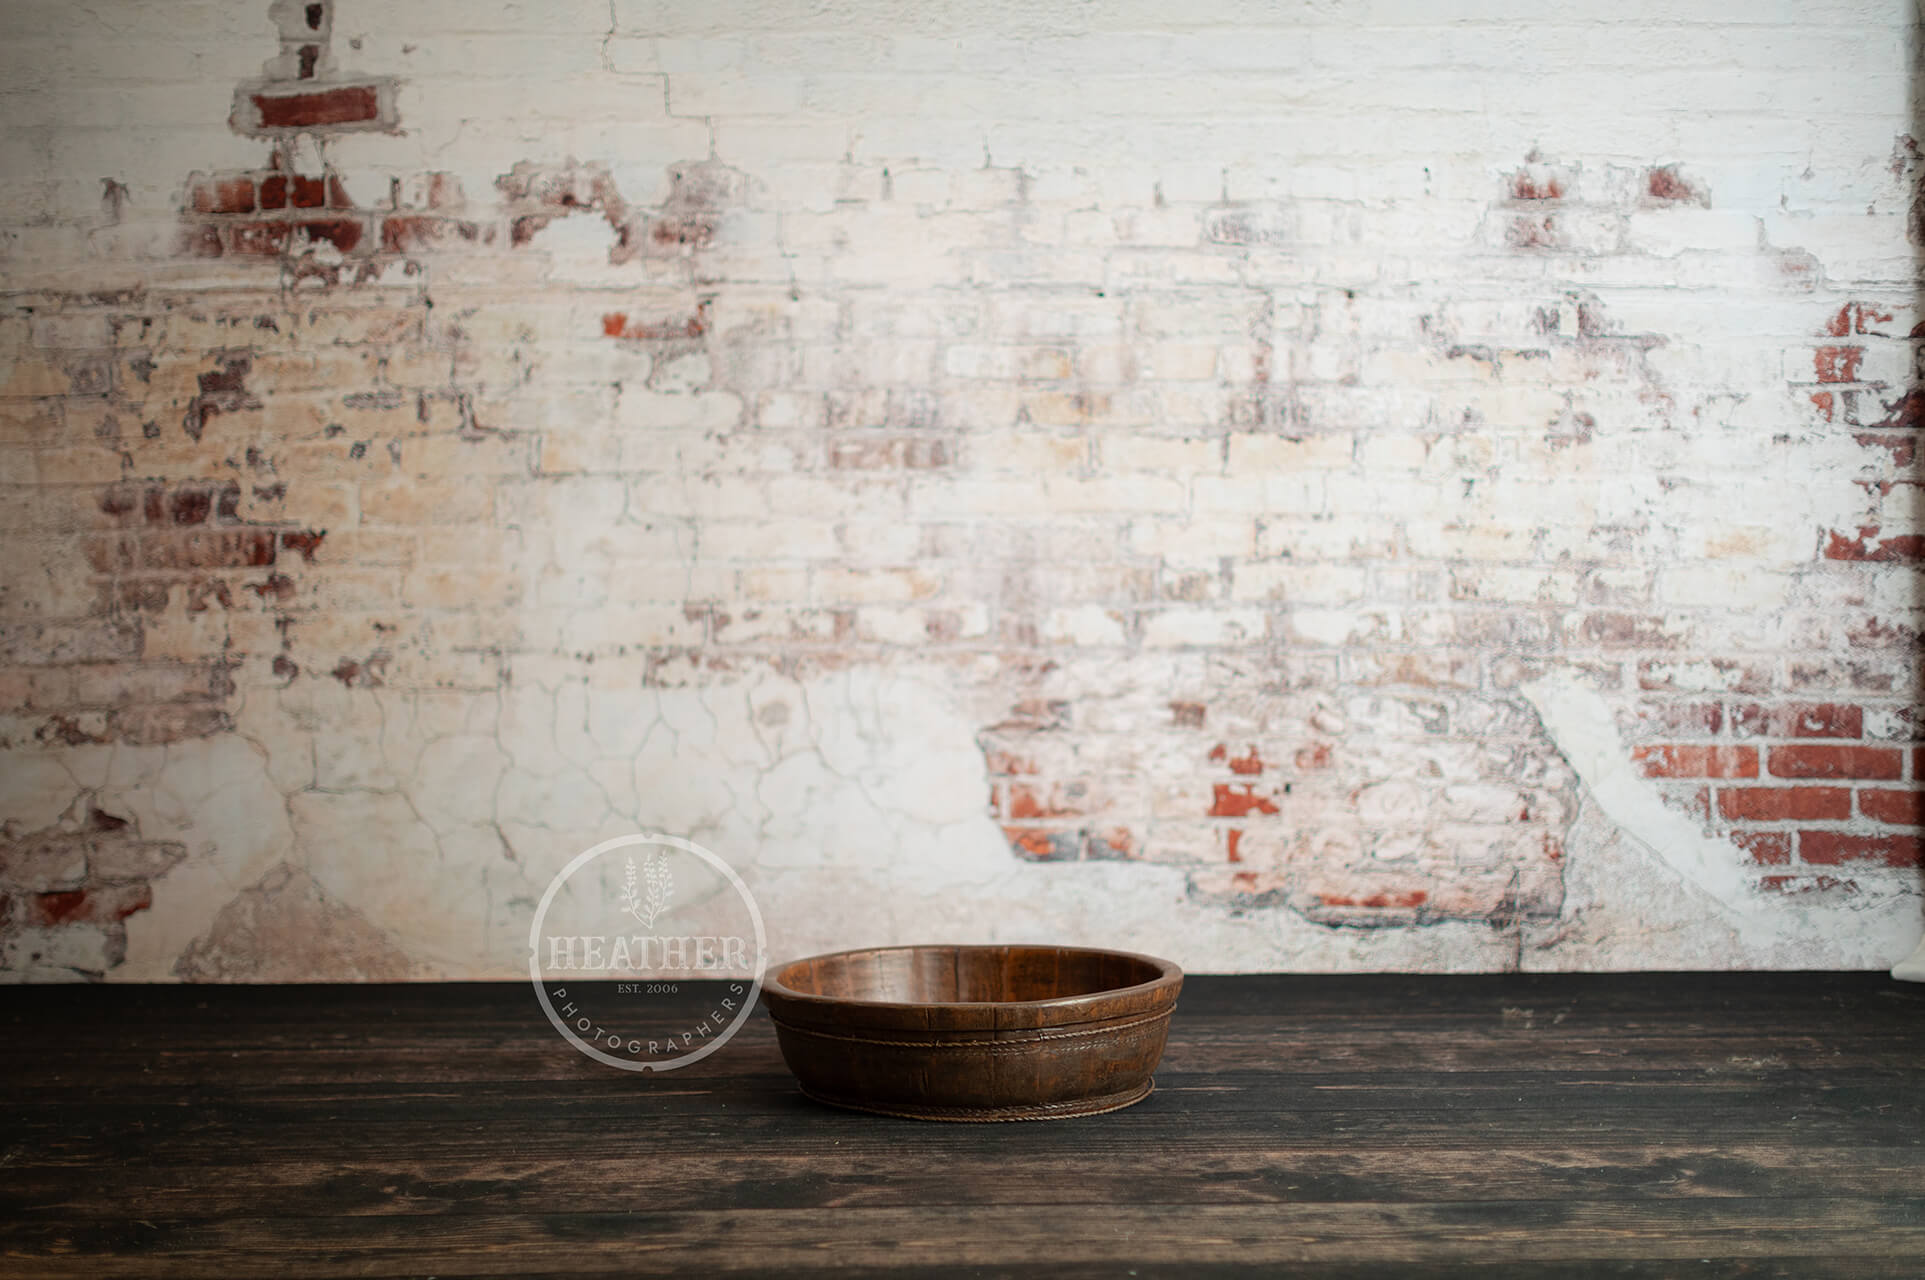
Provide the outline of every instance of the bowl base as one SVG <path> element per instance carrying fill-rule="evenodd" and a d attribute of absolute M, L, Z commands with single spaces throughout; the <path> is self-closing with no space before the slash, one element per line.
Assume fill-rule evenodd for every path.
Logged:
<path fill-rule="evenodd" d="M 982 1123 L 1052 1120 L 1099 1114 L 1129 1107 L 1149 1096 L 1155 1087 L 1151 1078 L 1136 1087 L 1116 1093 L 1049 1103 L 972 1107 L 908 1103 L 882 1103 L 838 1097 L 802 1087 L 800 1092 L 815 1101 L 839 1108 L 903 1118 L 949 1122 Z"/>

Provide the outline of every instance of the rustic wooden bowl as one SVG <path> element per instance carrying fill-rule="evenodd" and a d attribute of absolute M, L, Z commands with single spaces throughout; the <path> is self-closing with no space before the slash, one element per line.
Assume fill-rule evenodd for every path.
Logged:
<path fill-rule="evenodd" d="M 803 959 L 772 971 L 762 989 L 785 1061 L 809 1097 L 835 1106 L 918 1119 L 979 1122 L 1064 1118 L 1121 1109 L 1148 1097 L 1183 978 L 1172 962 L 1126 952 L 1059 946 L 913 946 L 848 951 Z"/>

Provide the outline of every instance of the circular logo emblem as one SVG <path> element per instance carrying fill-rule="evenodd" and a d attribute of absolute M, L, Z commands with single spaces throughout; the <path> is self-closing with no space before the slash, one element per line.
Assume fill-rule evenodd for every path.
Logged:
<path fill-rule="evenodd" d="M 594 1060 L 628 1071 L 665 1071 L 695 1063 L 716 1050 L 737 1032 L 755 1008 L 766 962 L 766 937 L 760 909 L 739 875 L 717 855 L 688 840 L 661 834 L 636 834 L 608 840 L 578 855 L 550 882 L 536 910 L 530 934 L 529 974 L 548 1019 L 571 1044 Z"/>

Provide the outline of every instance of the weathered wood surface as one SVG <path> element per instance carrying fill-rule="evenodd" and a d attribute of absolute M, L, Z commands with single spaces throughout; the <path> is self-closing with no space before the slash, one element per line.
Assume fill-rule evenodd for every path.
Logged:
<path fill-rule="evenodd" d="M 949 1127 L 838 1112 L 802 1100 L 781 1064 L 765 1015 L 704 1062 L 656 1077 L 617 1072 L 584 1059 L 554 1034 L 525 985 L 332 988 L 17 988 L 0 995 L 0 1274 L 32 1277 L 881 1273 L 954 1275 L 1661 1276 L 1925 1277 L 1925 989 L 1863 974 L 1190 978 L 1151 1100 L 1115 1114 L 1042 1124 Z"/>

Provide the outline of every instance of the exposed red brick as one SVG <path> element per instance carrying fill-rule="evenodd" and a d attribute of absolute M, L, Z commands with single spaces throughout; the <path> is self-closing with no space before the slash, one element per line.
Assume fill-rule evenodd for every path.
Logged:
<path fill-rule="evenodd" d="M 195 184 L 192 196 L 192 207 L 195 212 L 206 214 L 239 214 L 252 212 L 255 208 L 255 188 L 251 177 L 219 178 Z"/>
<path fill-rule="evenodd" d="M 326 241 L 344 253 L 352 252 L 362 240 L 364 229 L 359 220 L 334 218 L 304 221 L 294 224 L 312 242 Z"/>
<path fill-rule="evenodd" d="M 305 562 L 312 563 L 316 552 L 326 537 L 326 530 L 282 530 L 279 535 L 280 549 L 299 553 Z"/>
<path fill-rule="evenodd" d="M 1624 726 L 1628 735 L 1640 739 L 1676 737 L 1712 736 L 1720 732 L 1724 723 L 1724 709 L 1721 703 L 1674 702 L 1668 701 L 1640 703 L 1635 709 L 1635 717 Z"/>
<path fill-rule="evenodd" d="M 1205 725 L 1207 713 L 1205 704 L 1195 702 L 1173 701 L 1168 704 L 1171 712 L 1173 726 L 1183 728 L 1201 728 Z"/>
<path fill-rule="evenodd" d="M 1318 895 L 1319 902 L 1325 907 L 1353 907 L 1377 909 L 1414 909 L 1428 901 L 1429 894 L 1421 889 L 1396 893 L 1379 892 L 1364 896 L 1357 896 L 1323 893 Z"/>
<path fill-rule="evenodd" d="M 1824 346 L 1814 350 L 1814 367 L 1817 380 L 1822 383 L 1838 383 L 1855 382 L 1865 353 L 1865 348 L 1854 346 Z"/>
<path fill-rule="evenodd" d="M 1005 825 L 1003 832 L 1011 847 L 1018 855 L 1034 861 L 1056 861 L 1073 859 L 1077 854 L 1075 833 Z"/>
<path fill-rule="evenodd" d="M 325 178 L 294 174 L 288 177 L 288 204 L 292 207 L 301 209 L 322 208 L 327 204 Z"/>
<path fill-rule="evenodd" d="M 262 127 L 270 129 L 303 129 L 335 125 L 373 122 L 379 119 L 379 97 L 376 87 L 371 85 L 344 85 L 329 89 L 290 94 L 256 92 L 250 96 Z"/>
<path fill-rule="evenodd" d="M 1528 214 L 1513 218 L 1506 231 L 1507 242 L 1514 248 L 1554 248 L 1560 243 L 1555 216 Z"/>
<path fill-rule="evenodd" d="M 1896 825 L 1925 826 L 1925 793 L 1910 789 L 1878 789 L 1869 788 L 1858 791 L 1859 811 L 1867 818 Z"/>
<path fill-rule="evenodd" d="M 1809 876 L 1774 875 L 1762 877 L 1759 882 L 1760 887 L 1768 891 L 1790 894 L 1836 891 L 1849 894 L 1858 892 L 1857 882 L 1827 875 Z"/>
<path fill-rule="evenodd" d="M 1758 776 L 1759 752 L 1753 747 L 1664 744 L 1633 748 L 1632 757 L 1646 777 L 1754 778 Z"/>
<path fill-rule="evenodd" d="M 953 460 L 947 440 L 937 438 L 907 438 L 899 439 L 860 437 L 829 442 L 828 466 L 836 470 L 934 469 L 947 465 Z"/>
<path fill-rule="evenodd" d="M 248 585 L 248 589 L 256 594 L 260 600 L 283 604 L 293 601 L 297 594 L 297 587 L 292 579 L 282 574 L 272 573 L 262 582 Z"/>
<path fill-rule="evenodd" d="M 1210 816 L 1236 818 L 1245 817 L 1252 813 L 1275 815 L 1280 811 L 1275 802 L 1268 797 L 1256 794 L 1251 784 L 1232 784 L 1218 783 L 1213 786 L 1213 803 L 1209 812 Z"/>
<path fill-rule="evenodd" d="M 1017 819 L 1032 819 L 1081 816 L 1085 810 L 1065 794 L 1062 788 L 1054 788 L 1046 797 L 1033 784 L 1013 783 L 1008 786 L 1007 812 L 1009 817 Z"/>
<path fill-rule="evenodd" d="M 1829 391 L 1810 394 L 1809 399 L 1817 416 L 1825 422 L 1830 423 L 1834 421 L 1836 412 L 1834 393 Z"/>
<path fill-rule="evenodd" d="M 1773 684 L 1772 667 L 1761 663 L 1750 663 L 1728 658 L 1711 658 L 1695 662 L 1680 663 L 1661 659 L 1643 659 L 1638 664 L 1638 687 L 1648 691 L 1702 691 L 1705 679 L 1697 667 L 1707 666 L 1715 673 L 1718 685 L 1728 691 L 1756 696 L 1768 692 Z"/>
<path fill-rule="evenodd" d="M 283 252 L 290 235 L 288 223 L 275 221 L 250 221 L 224 227 L 226 246 L 231 253 L 246 256 L 278 256 Z"/>
<path fill-rule="evenodd" d="M 1748 788 L 1723 788 L 1718 791 L 1718 810 L 1725 819 L 1747 821 L 1808 821 L 1849 819 L 1852 810 L 1851 793 L 1847 788 L 1823 787 Z"/>
<path fill-rule="evenodd" d="M 1851 304 L 1846 303 L 1835 314 L 1829 317 L 1821 332 L 1822 336 L 1845 337 L 1851 333 Z"/>
<path fill-rule="evenodd" d="M 1324 743 L 1316 743 L 1298 750 L 1294 757 L 1294 763 L 1297 769 L 1303 771 L 1313 771 L 1326 769 L 1332 766 L 1333 754 L 1330 744 Z"/>
<path fill-rule="evenodd" d="M 1541 179 L 1534 178 L 1528 171 L 1520 171 L 1512 176 L 1511 193 L 1513 199 L 1530 201 L 1553 200 L 1561 199 L 1565 195 L 1557 176 L 1548 176 Z"/>
<path fill-rule="evenodd" d="M 1872 562 L 1918 562 L 1925 559 L 1925 535 L 1902 534 L 1882 539 L 1880 526 L 1861 526 L 1856 537 L 1835 530 L 1830 531 L 1823 553 L 1824 558 L 1834 560 Z"/>
<path fill-rule="evenodd" d="M 711 242 L 716 227 L 712 220 L 702 217 L 660 218 L 650 225 L 650 238 L 657 246 L 670 247 L 702 248 Z"/>
<path fill-rule="evenodd" d="M 1680 175 L 1676 166 L 1653 167 L 1646 172 L 1646 194 L 1653 200 L 1673 203 L 1688 202 L 1707 203 L 1705 193 Z"/>
<path fill-rule="evenodd" d="M 707 332 L 706 312 L 698 307 L 697 312 L 683 319 L 675 319 L 652 321 L 631 318 L 627 313 L 615 312 L 605 314 L 602 319 L 603 336 L 633 341 L 656 341 L 699 338 Z"/>
<path fill-rule="evenodd" d="M 141 540 L 141 559 L 144 567 L 150 569 L 236 568 L 264 567 L 274 564 L 276 555 L 276 535 L 272 530 L 256 529 L 209 530 L 176 535 L 149 535 Z"/>
<path fill-rule="evenodd" d="M 1880 311 L 1869 304 L 1859 303 L 1853 305 L 1852 310 L 1854 314 L 1854 329 L 1856 333 L 1874 336 L 1889 336 L 1887 327 L 1896 319 L 1893 313 Z"/>
<path fill-rule="evenodd" d="M 1730 841 L 1748 853 L 1752 862 L 1759 865 L 1785 865 L 1791 861 L 1793 836 L 1791 832 L 1773 831 L 1742 831 L 1730 833 Z"/>
<path fill-rule="evenodd" d="M 1794 703 L 1775 706 L 1747 704 L 1732 707 L 1731 719 L 1733 732 L 1742 736 L 1759 736 L 1781 738 L 1835 738 L 1856 739 L 1863 736 L 1863 710 L 1855 705 L 1828 703 Z"/>
<path fill-rule="evenodd" d="M 1883 404 L 1887 416 L 1883 420 L 1866 425 L 1880 429 L 1906 428 L 1910 429 L 1925 428 L 1925 388 L 1913 387 L 1905 392 L 1899 400 Z"/>
<path fill-rule="evenodd" d="M 109 888 L 87 888 L 34 895 L 30 902 L 30 917 L 35 924 L 44 926 L 77 923 L 105 924 L 120 921 L 152 905 L 151 889 L 144 884 Z"/>
<path fill-rule="evenodd" d="M 386 217 L 382 223 L 382 241 L 384 251 L 402 253 L 439 251 L 475 243 L 479 237 L 479 230 L 474 223 L 457 219 L 416 215 Z"/>
<path fill-rule="evenodd" d="M 1806 830 L 1799 833 L 1798 852 L 1804 862 L 1815 865 L 1840 865 L 1851 862 L 1868 862 L 1893 867 L 1916 867 L 1920 865 L 1920 837 L 1913 835 L 1888 835 L 1868 836 L 1833 830 Z"/>
<path fill-rule="evenodd" d="M 1850 746 L 1795 745 L 1771 748 L 1767 766 L 1772 776 L 1783 778 L 1852 778 L 1892 780 L 1902 777 L 1903 759 L 1901 751 L 1893 748 Z"/>
<path fill-rule="evenodd" d="M 179 235 L 178 252 L 184 256 L 199 258 L 218 258 L 224 255 L 225 248 L 220 229 L 212 224 L 199 224 L 183 227 Z"/>
<path fill-rule="evenodd" d="M 1228 829 L 1225 835 L 1226 861 L 1233 863 L 1241 862 L 1240 845 L 1244 832 L 1239 828 Z"/>
<path fill-rule="evenodd" d="M 1217 744 L 1209 754 L 1209 760 L 1216 763 L 1226 763 L 1231 772 L 1241 775 L 1260 775 L 1264 766 L 1254 745 L 1250 746 L 1245 756 L 1233 758 L 1228 756 L 1228 747 L 1224 744 Z"/>
<path fill-rule="evenodd" d="M 1084 855 L 1091 858 L 1128 858 L 1133 856 L 1137 847 L 1134 833 L 1127 828 L 1113 827 L 1105 830 L 1085 832 Z"/>
<path fill-rule="evenodd" d="M 1016 755 L 1007 751 L 993 749 L 985 753 L 988 773 L 995 775 L 1035 775 L 1039 770 L 1034 760 Z"/>

